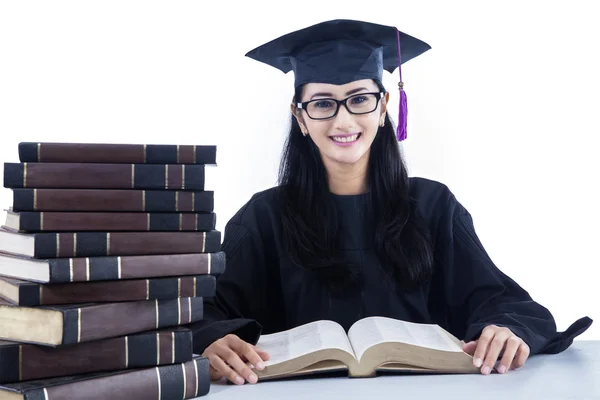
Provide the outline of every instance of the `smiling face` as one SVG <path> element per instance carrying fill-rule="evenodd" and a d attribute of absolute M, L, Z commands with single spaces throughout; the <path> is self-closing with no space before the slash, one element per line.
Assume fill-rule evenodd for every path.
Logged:
<path fill-rule="evenodd" d="M 304 110 L 295 108 L 292 104 L 292 110 L 300 125 L 302 131 L 310 137 L 319 149 L 321 156 L 326 167 L 334 165 L 341 167 L 367 161 L 371 145 L 380 126 L 384 121 L 386 106 L 389 97 L 387 93 L 380 100 L 380 90 L 375 82 L 371 78 L 348 83 L 343 85 L 337 85 L 318 83 L 309 83 L 305 85 L 300 102 L 312 101 Z M 365 112 L 365 114 L 357 115 L 351 113 L 341 104 L 336 116 L 330 117 L 336 109 L 336 103 L 330 99 L 342 100 L 348 98 L 346 105 L 354 112 L 358 113 Z M 317 120 L 312 118 L 327 118 Z"/>

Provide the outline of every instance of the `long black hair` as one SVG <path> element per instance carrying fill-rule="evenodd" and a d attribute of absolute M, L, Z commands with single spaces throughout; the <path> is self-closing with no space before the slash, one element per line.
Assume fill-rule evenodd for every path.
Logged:
<path fill-rule="evenodd" d="M 347 293 L 360 286 L 361 280 L 357 269 L 340 255 L 339 223 L 333 198 L 328 185 L 327 173 L 318 149 L 310 137 L 304 137 L 296 119 L 292 114 L 289 133 L 284 147 L 279 170 L 281 221 L 284 246 L 293 264 L 315 274 L 336 294 Z M 367 237 L 373 238 L 373 246 L 381 264 L 400 288 L 407 290 L 416 288 L 431 278 L 433 264 L 433 253 L 430 235 L 414 211 L 414 205 L 409 197 L 409 181 L 406 167 L 395 136 L 395 129 L 387 113 L 384 126 L 379 128 L 370 150 L 367 177 L 367 210 L 371 224 Z M 302 97 L 302 87 L 298 87 L 294 96 L 294 104 Z M 380 91 L 385 92 L 383 83 L 376 81 Z"/>

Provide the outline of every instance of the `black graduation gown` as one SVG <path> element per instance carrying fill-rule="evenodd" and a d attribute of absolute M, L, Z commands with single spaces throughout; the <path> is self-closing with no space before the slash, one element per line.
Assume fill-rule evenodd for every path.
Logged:
<path fill-rule="evenodd" d="M 279 211 L 276 187 L 255 194 L 226 225 L 222 247 L 227 261 L 225 272 L 218 279 L 216 297 L 204 300 L 204 320 L 191 325 L 194 335 L 194 351 L 199 354 L 211 343 L 229 333 L 236 334 L 246 341 L 255 344 L 261 334 L 277 332 L 316 320 L 327 319 L 340 323 L 347 331 L 354 322 L 367 316 L 384 316 L 408 321 L 438 324 L 460 339 L 469 341 L 477 338 L 485 326 L 492 324 L 508 327 L 530 346 L 531 353 L 558 353 L 570 346 L 574 337 L 584 332 L 593 322 L 587 317 L 579 319 L 564 332 L 557 332 L 554 318 L 546 308 L 534 301 L 524 289 L 498 269 L 487 254 L 476 234 L 471 216 L 444 184 L 423 178 L 410 178 L 410 196 L 417 200 L 417 210 L 430 229 L 434 242 L 435 261 L 433 277 L 428 285 L 408 294 L 399 294 L 390 288 L 392 284 L 378 263 L 365 237 L 364 222 L 361 211 L 366 195 L 334 196 L 342 224 L 342 248 L 345 255 L 361 268 L 364 281 L 363 289 L 345 300 L 333 297 L 307 273 L 291 264 L 283 249 L 278 221 Z"/>

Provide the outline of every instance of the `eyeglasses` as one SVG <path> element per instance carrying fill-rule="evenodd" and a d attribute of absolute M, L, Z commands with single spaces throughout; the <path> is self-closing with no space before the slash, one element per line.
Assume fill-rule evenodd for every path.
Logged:
<path fill-rule="evenodd" d="M 372 92 L 370 93 L 362 93 L 353 95 L 341 100 L 330 98 L 322 98 L 304 102 L 297 103 L 297 107 L 305 110 L 310 119 L 317 120 L 322 120 L 332 118 L 336 116 L 339 110 L 340 105 L 344 105 L 348 112 L 356 115 L 367 114 L 375 111 L 381 98 L 382 98 L 385 92 Z"/>

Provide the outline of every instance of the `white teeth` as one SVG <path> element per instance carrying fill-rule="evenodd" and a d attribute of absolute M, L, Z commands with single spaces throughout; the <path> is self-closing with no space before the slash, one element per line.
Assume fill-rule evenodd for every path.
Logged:
<path fill-rule="evenodd" d="M 355 135 L 347 137 L 332 137 L 333 140 L 339 142 L 345 143 L 346 142 L 352 142 L 358 139 L 358 134 Z"/>

